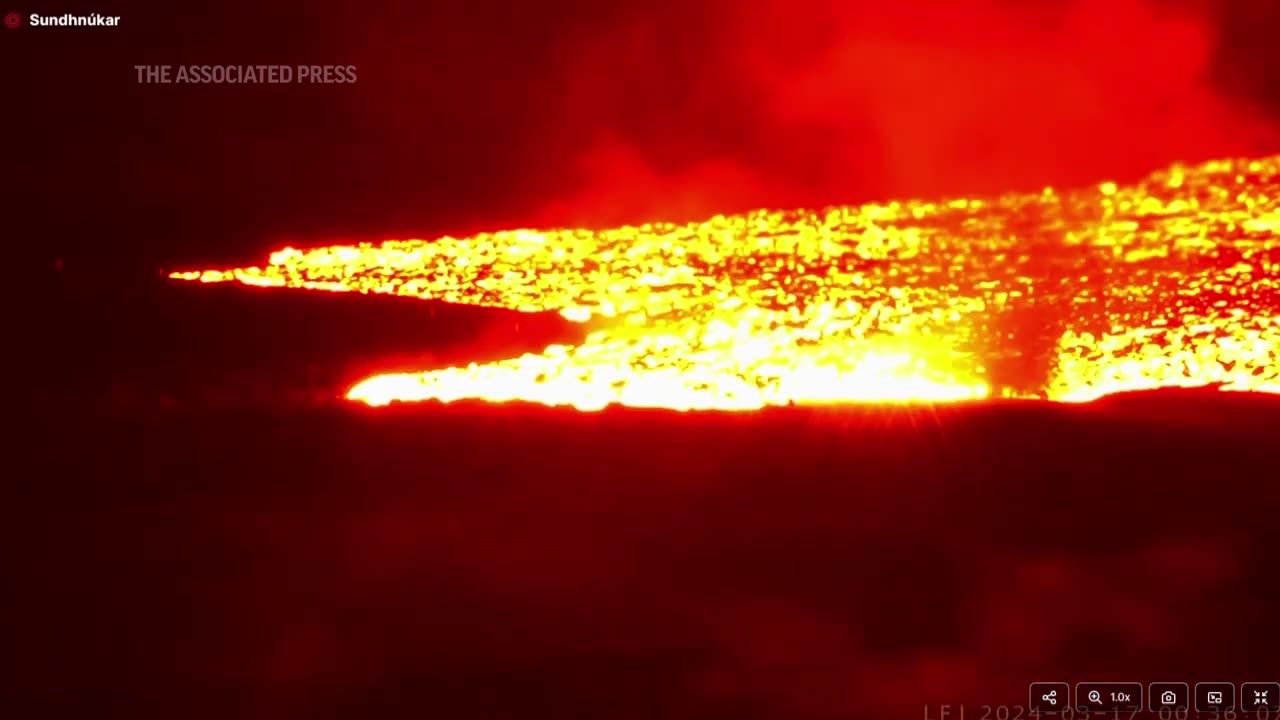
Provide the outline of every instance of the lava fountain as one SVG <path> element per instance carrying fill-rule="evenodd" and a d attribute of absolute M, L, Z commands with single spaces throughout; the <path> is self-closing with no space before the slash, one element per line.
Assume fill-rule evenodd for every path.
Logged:
<path fill-rule="evenodd" d="M 534 312 L 554 311 L 591 329 L 584 342 L 493 363 L 370 377 L 349 390 L 348 398 L 377 406 L 396 401 L 475 399 L 536 402 L 592 410 L 613 404 L 681 409 L 752 409 L 771 405 L 853 402 L 941 402 L 998 396 L 1083 401 L 1119 391 L 1216 384 L 1222 389 L 1280 392 L 1280 156 L 1170 167 L 1128 187 L 1109 182 L 1081 189 L 932 202 L 907 201 L 795 211 L 759 211 L 687 224 L 650 224 L 605 230 L 515 231 L 275 252 L 264 267 L 172 274 L 175 279 L 401 295 Z"/>

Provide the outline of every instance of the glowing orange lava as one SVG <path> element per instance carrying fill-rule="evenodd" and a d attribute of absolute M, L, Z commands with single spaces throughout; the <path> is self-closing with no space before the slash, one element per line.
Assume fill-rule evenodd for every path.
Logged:
<path fill-rule="evenodd" d="M 595 410 L 614 403 L 639 407 L 745 409 L 790 403 L 950 401 L 998 396 L 1080 401 L 1119 391 L 1221 383 L 1223 389 L 1280 392 L 1280 156 L 1172 167 L 1129 187 L 1110 183 L 1062 194 L 1054 191 L 942 202 L 908 201 L 807 211 L 761 211 L 684 225 L 658 224 L 604 230 L 517 231 L 276 252 L 265 267 L 172 274 L 178 279 L 404 295 L 528 311 L 554 311 L 594 329 L 583 343 L 489 364 L 371 377 L 350 390 L 348 398 L 369 403 L 470 398 L 530 401 Z"/>

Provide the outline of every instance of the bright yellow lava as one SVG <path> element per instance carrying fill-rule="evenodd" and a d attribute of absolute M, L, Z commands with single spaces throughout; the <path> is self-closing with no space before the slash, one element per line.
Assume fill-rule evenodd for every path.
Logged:
<path fill-rule="evenodd" d="M 594 329 L 583 343 L 489 364 L 372 377 L 351 388 L 348 398 L 376 405 L 397 401 L 476 399 L 519 400 L 597 410 L 610 404 L 685 409 L 748 409 L 789 403 L 953 401 L 998 396 L 1080 401 L 1119 391 L 1221 383 L 1223 389 L 1280 392 L 1280 182 L 1279 156 L 1172 167 L 1129 187 L 1106 183 L 1087 189 L 935 202 L 910 201 L 798 211 L 760 211 L 684 225 L 656 224 L 607 230 L 521 231 L 276 252 L 265 267 L 173 274 L 178 279 L 395 294 L 528 311 L 554 311 Z"/>

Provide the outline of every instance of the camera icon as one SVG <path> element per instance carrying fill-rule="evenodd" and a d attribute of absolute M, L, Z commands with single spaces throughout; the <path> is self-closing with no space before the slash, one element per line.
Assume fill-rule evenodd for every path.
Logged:
<path fill-rule="evenodd" d="M 1152 710 L 1190 710 L 1190 690 L 1187 683 L 1177 682 L 1156 682 L 1149 685 L 1150 706 Z"/>

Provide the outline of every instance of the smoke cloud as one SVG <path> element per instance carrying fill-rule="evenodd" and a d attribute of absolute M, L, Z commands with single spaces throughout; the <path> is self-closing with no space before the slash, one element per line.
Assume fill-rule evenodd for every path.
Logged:
<path fill-rule="evenodd" d="M 894 4 L 813 0 L 743 4 L 712 0 L 695 8 L 667 3 L 628 13 L 559 43 L 550 72 L 558 103 L 530 132 L 546 141 L 544 162 L 564 169 L 567 190 L 542 209 L 543 222 L 598 225 L 649 219 L 679 220 L 764 206 L 820 205 L 891 197 L 986 193 L 1136 177 L 1171 162 L 1275 151 L 1277 135 L 1257 98 L 1229 92 L 1221 81 L 1224 58 L 1246 70 L 1255 59 L 1228 56 L 1227 19 L 1238 17 L 1217 4 L 1137 0 L 1018 3 L 999 0 L 908 0 Z M 1247 70 L 1227 75 L 1250 78 Z"/>

